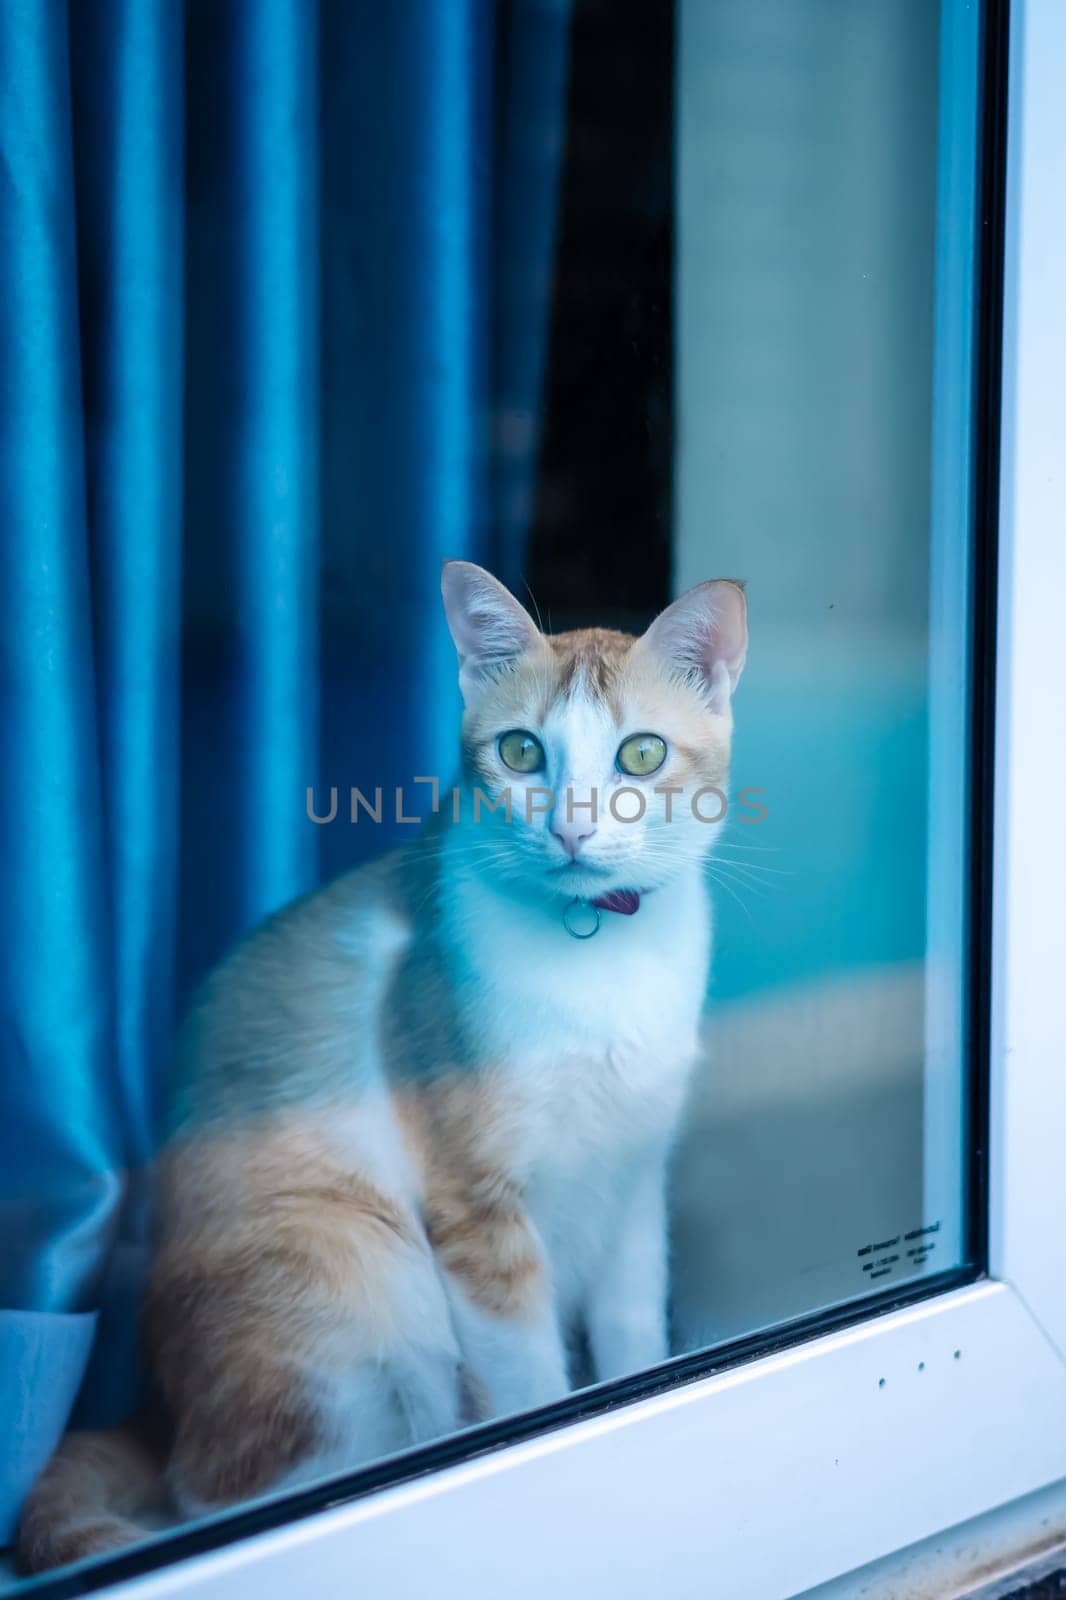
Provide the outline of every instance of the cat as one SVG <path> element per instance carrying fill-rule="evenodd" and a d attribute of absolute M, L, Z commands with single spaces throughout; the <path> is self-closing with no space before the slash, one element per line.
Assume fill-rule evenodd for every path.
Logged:
<path fill-rule="evenodd" d="M 459 820 L 448 803 L 411 845 L 348 874 L 270 917 L 209 976 L 178 1037 L 173 1131 L 157 1163 L 157 1236 L 142 1320 L 146 1357 L 161 1400 L 160 1418 L 107 1434 L 67 1434 L 29 1497 L 20 1524 L 21 1566 L 36 1571 L 136 1540 L 152 1504 L 189 1517 L 345 1470 L 465 1424 L 552 1403 L 571 1388 L 571 1343 L 580 1332 L 599 1382 L 651 1367 L 667 1358 L 666 1167 L 697 1046 L 710 959 L 711 913 L 702 865 L 717 831 L 684 798 L 727 781 L 733 696 L 747 653 L 746 598 L 738 582 L 707 581 L 674 601 L 639 638 L 602 628 L 546 635 L 507 589 L 477 565 L 447 561 L 441 583 L 463 699 Z"/>

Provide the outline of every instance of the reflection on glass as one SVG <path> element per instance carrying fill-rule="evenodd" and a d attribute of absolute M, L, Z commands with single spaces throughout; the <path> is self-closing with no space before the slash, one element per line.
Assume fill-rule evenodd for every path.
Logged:
<path fill-rule="evenodd" d="M 963 1251 L 963 1162 L 970 347 L 977 19 L 959 6 L 883 5 L 844 10 L 692 3 L 682 7 L 679 124 L 679 429 L 676 581 L 691 582 L 709 555 L 748 576 L 757 636 L 737 730 L 735 782 L 765 788 L 766 823 L 722 842 L 707 1070 L 699 1079 L 676 1169 L 675 1317 L 684 1346 L 715 1342 L 958 1263 Z"/>
<path fill-rule="evenodd" d="M 978 18 L 961 1 L 697 0 L 636 8 L 626 30 L 598 0 L 216 6 L 192 0 L 186 26 L 139 8 L 119 28 L 93 3 L 31 34 L 0 12 L 33 129 L 4 128 L 23 182 L 5 193 L 3 491 L 7 498 L 4 926 L 9 951 L 0 1161 L 0 1416 L 6 1441 L 0 1531 L 24 1571 L 75 1561 L 656 1365 L 964 1262 L 966 744 L 973 192 Z"/>

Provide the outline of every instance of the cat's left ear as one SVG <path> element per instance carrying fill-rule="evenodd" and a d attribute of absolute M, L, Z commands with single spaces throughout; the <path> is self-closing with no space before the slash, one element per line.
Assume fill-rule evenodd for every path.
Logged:
<path fill-rule="evenodd" d="M 643 635 L 639 646 L 652 652 L 669 671 L 697 681 L 713 711 L 725 715 L 745 662 L 748 643 L 745 594 L 742 583 L 729 580 L 710 580 L 688 590 L 662 612 Z"/>
<path fill-rule="evenodd" d="M 504 585 L 478 565 L 458 560 L 447 560 L 442 569 L 442 593 L 447 621 L 458 653 L 460 665 L 460 687 L 466 700 L 481 684 L 524 655 L 540 647 L 544 639 L 527 612 Z"/>

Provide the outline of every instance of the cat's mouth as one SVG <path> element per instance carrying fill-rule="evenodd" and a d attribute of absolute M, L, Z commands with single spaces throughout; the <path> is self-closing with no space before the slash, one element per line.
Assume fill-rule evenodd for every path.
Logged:
<path fill-rule="evenodd" d="M 591 861 L 582 857 L 559 863 L 548 870 L 558 874 L 585 872 L 600 875 L 608 873 L 611 869 L 602 863 Z"/>
<path fill-rule="evenodd" d="M 608 866 L 593 862 L 576 859 L 549 868 L 549 875 L 568 887 L 571 891 L 572 886 L 585 881 L 602 887 L 605 881 L 614 875 L 612 869 Z"/>
<path fill-rule="evenodd" d="M 548 876 L 561 892 L 572 897 L 593 901 L 614 893 L 626 893 L 631 887 L 631 881 L 621 878 L 616 867 L 579 859 L 554 866 L 548 870 Z"/>

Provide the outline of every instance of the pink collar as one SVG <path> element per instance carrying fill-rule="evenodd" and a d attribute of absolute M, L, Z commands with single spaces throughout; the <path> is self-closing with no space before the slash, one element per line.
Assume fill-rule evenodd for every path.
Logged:
<path fill-rule="evenodd" d="M 575 898 L 564 907 L 562 917 L 563 924 L 569 934 L 576 940 L 584 941 L 593 937 L 599 930 L 601 922 L 601 911 L 610 911 L 625 916 L 631 916 L 639 910 L 643 893 L 651 892 L 626 889 L 613 891 L 591 900 Z"/>
<path fill-rule="evenodd" d="M 591 904 L 599 909 L 610 911 L 626 916 L 634 915 L 640 908 L 642 892 L 631 889 L 624 889 L 610 892 L 593 900 Z"/>

